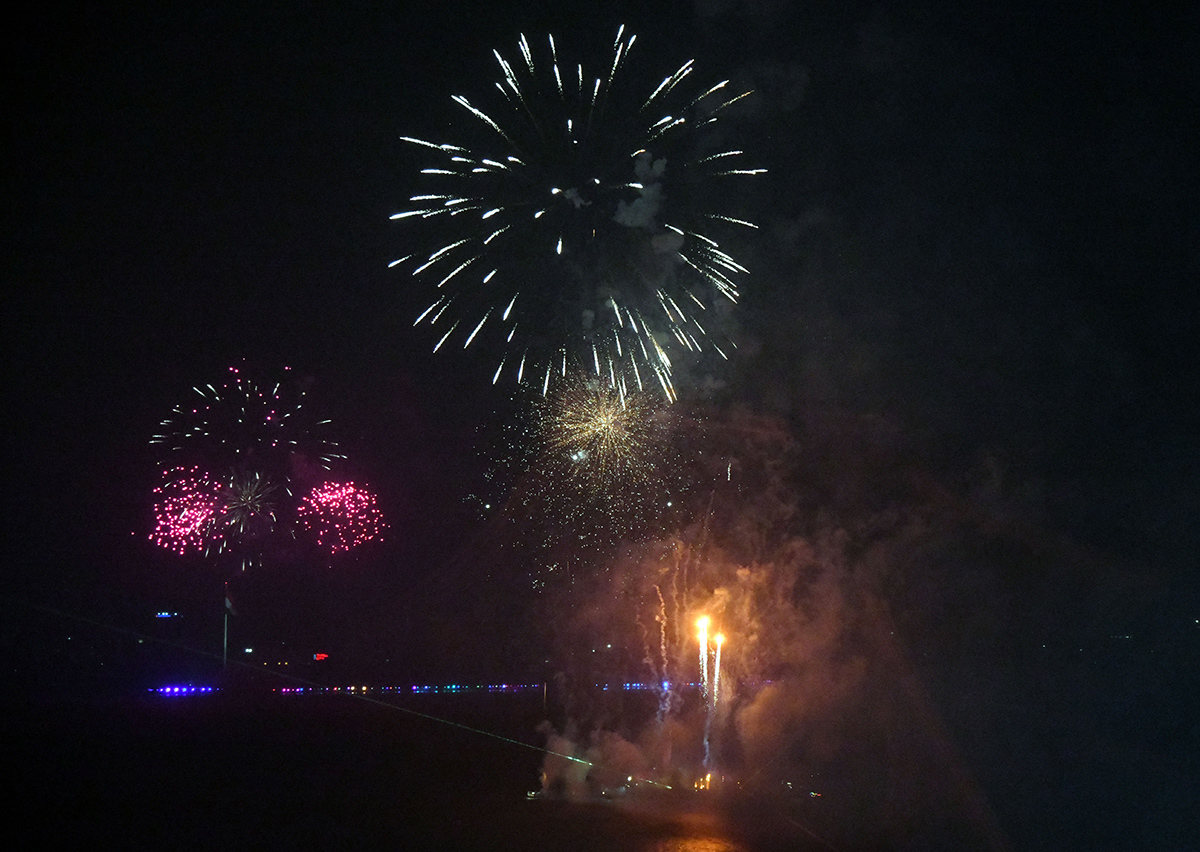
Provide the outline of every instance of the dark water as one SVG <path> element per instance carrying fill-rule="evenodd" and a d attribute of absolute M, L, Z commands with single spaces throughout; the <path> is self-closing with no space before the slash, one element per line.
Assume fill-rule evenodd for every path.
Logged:
<path fill-rule="evenodd" d="M 6 801 L 19 809 L 5 824 L 15 848 L 223 850 L 241 849 L 624 850 L 631 852 L 764 852 L 782 850 L 1138 849 L 1194 849 L 1183 830 L 1149 846 L 1142 844 L 1128 802 L 1114 800 L 1110 815 L 1062 797 L 992 799 L 1005 816 L 1003 837 L 978 831 L 979 824 L 934 807 L 893 815 L 882 831 L 878 814 L 853 808 L 854 792 L 831 783 L 823 798 L 740 789 L 651 791 L 578 801 L 526 797 L 540 786 L 544 738 L 536 729 L 547 716 L 540 694 L 404 695 L 375 702 L 347 696 L 282 696 L 266 690 L 232 691 L 174 699 L 148 695 L 87 705 L 60 702 L 0 705 Z M 1195 811 L 1179 807 L 1195 790 L 1181 784 L 1168 796 L 1142 796 L 1163 824 L 1183 826 Z"/>
<path fill-rule="evenodd" d="M 777 849 L 827 849 L 785 804 L 688 791 L 579 802 L 527 799 L 527 792 L 538 788 L 542 754 L 534 749 L 369 702 L 347 698 L 212 695 L 172 699 L 154 698 L 92 707 L 59 705 L 8 710 L 4 741 L 11 801 L 28 802 L 9 834 L 20 849 L 49 844 L 68 848 L 171 849 L 272 849 L 651 850 L 658 852 L 735 852 Z M 527 697 L 499 696 L 479 700 L 408 698 L 407 708 L 533 743 L 542 703 Z"/>

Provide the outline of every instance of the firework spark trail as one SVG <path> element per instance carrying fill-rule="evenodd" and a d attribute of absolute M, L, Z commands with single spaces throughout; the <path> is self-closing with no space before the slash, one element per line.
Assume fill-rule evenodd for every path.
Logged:
<path fill-rule="evenodd" d="M 676 572 L 682 575 L 682 606 L 685 611 L 691 611 L 690 581 L 689 577 L 691 560 L 690 550 L 679 554 Z"/>
<path fill-rule="evenodd" d="M 711 733 L 713 720 L 716 711 L 719 689 L 721 647 L 724 641 L 724 634 L 718 633 L 712 638 L 716 645 L 711 683 L 709 679 L 709 658 L 710 654 L 708 630 L 710 623 L 710 618 L 706 615 L 697 619 L 699 654 L 701 673 L 701 694 L 705 709 L 703 742 L 704 750 L 704 767 L 711 768 Z"/>
<path fill-rule="evenodd" d="M 711 705 L 715 714 L 718 705 L 720 688 L 721 656 L 722 648 L 725 638 L 723 634 L 719 633 L 714 636 L 715 649 L 714 658 Z"/>
<path fill-rule="evenodd" d="M 658 670 L 650 645 L 650 631 L 642 619 L 640 611 L 635 617 L 636 624 L 640 629 L 642 634 L 643 654 L 643 661 L 647 666 L 650 672 L 650 675 L 656 683 L 661 683 L 666 674 L 665 669 L 661 672 Z"/>
<path fill-rule="evenodd" d="M 655 584 L 654 589 L 658 597 L 659 609 L 656 618 L 660 631 L 660 651 L 662 676 L 660 680 L 660 698 L 657 717 L 657 721 L 661 725 L 671 708 L 671 692 L 668 680 L 669 676 L 669 661 L 667 643 L 667 617 L 666 604 L 660 586 Z"/>
<path fill-rule="evenodd" d="M 690 608 L 688 592 L 686 585 L 686 557 L 682 545 L 677 541 L 672 549 L 673 564 L 670 570 L 670 622 L 672 626 L 671 640 L 676 647 L 683 647 L 692 639 L 687 627 Z M 683 679 L 686 683 L 690 679 L 684 675 Z M 683 577 L 683 587 L 681 590 L 681 573 Z"/>
<path fill-rule="evenodd" d="M 708 635 L 706 630 L 700 644 L 700 654 L 703 661 L 704 675 L 704 681 L 701 687 L 701 699 L 704 703 L 704 768 L 708 769 L 713 766 L 713 706 L 710 694 L 706 691 L 708 684 Z"/>
<path fill-rule="evenodd" d="M 478 145 L 440 144 L 409 136 L 401 137 L 438 162 L 421 170 L 429 190 L 410 196 L 411 207 L 391 215 L 425 234 L 432 251 L 416 251 L 392 262 L 438 291 L 414 324 L 436 325 L 437 350 L 456 332 L 465 338 L 463 350 L 476 340 L 503 341 L 493 384 L 506 372 L 547 388 L 561 358 L 589 369 L 616 389 L 658 387 L 673 401 L 672 339 L 689 351 L 723 351 L 693 310 L 706 311 L 710 300 L 739 300 L 735 278 L 747 270 L 719 248 L 711 227 L 756 228 L 750 221 L 712 208 L 731 199 L 722 189 L 731 177 L 759 174 L 763 169 L 739 168 L 745 153 L 737 148 L 713 152 L 707 128 L 727 107 L 749 93 L 726 96 L 725 81 L 691 96 L 682 82 L 693 71 L 690 59 L 646 98 L 626 91 L 624 68 L 635 40 L 621 28 L 603 74 L 593 79 L 578 65 L 578 85 L 564 84 L 553 36 L 549 37 L 550 59 L 542 61 L 521 34 L 521 61 L 512 63 L 493 50 L 501 72 L 501 103 L 493 109 L 456 94 L 451 99 L 471 117 L 463 129 L 482 135 Z M 439 326 L 439 319 L 453 303 L 451 314 Z"/>

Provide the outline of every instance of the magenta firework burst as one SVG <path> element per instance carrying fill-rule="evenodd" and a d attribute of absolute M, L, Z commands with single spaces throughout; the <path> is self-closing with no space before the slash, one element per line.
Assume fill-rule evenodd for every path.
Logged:
<path fill-rule="evenodd" d="M 386 527 L 374 493 L 353 483 L 339 483 L 327 482 L 313 489 L 301 502 L 297 514 L 300 525 L 314 534 L 319 545 L 333 553 L 347 551 L 368 541 L 380 539 Z"/>
<path fill-rule="evenodd" d="M 403 137 L 430 156 L 419 190 L 392 219 L 405 220 L 411 252 L 391 263 L 428 286 L 429 298 L 417 321 L 433 325 L 434 348 L 465 348 L 475 341 L 500 352 L 493 382 L 503 376 L 543 388 L 572 368 L 585 369 L 621 391 L 653 390 L 673 399 L 672 360 L 689 353 L 729 351 L 718 306 L 735 305 L 746 269 L 717 243 L 729 229 L 756 228 L 735 210 L 738 180 L 765 170 L 746 165 L 744 151 L 727 145 L 720 125 L 732 105 L 750 93 L 722 83 L 696 86 L 691 59 L 665 77 L 633 69 L 647 53 L 634 50 L 635 37 L 620 29 L 607 56 L 593 70 L 563 61 L 553 35 L 536 47 L 520 36 L 520 58 L 512 62 L 493 50 L 501 76 L 489 105 L 454 96 L 465 120 L 453 145 Z"/>
<path fill-rule="evenodd" d="M 288 367 L 273 376 L 252 375 L 243 367 L 231 367 L 224 382 L 200 385 L 189 403 L 176 406 L 150 440 L 162 453 L 165 480 L 155 492 L 155 528 L 150 537 L 157 544 L 181 554 L 198 551 L 227 565 L 240 561 L 243 570 L 272 554 L 288 554 L 287 539 L 293 536 L 299 493 L 325 478 L 333 460 L 343 458 L 327 435 L 328 420 L 319 419 L 307 402 L 308 380 L 299 378 Z M 344 521 L 351 531 L 338 540 L 338 549 L 351 546 L 358 535 L 369 535 L 369 519 Z"/>
<path fill-rule="evenodd" d="M 163 481 L 153 492 L 155 496 L 154 510 L 155 526 L 149 537 L 155 544 L 181 555 L 196 552 L 205 552 L 219 534 L 217 523 L 223 502 L 221 486 L 199 468 L 171 468 L 163 472 Z"/>

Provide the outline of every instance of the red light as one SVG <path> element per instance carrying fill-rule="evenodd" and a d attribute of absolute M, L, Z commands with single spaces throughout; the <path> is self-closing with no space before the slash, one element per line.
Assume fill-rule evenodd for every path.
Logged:
<path fill-rule="evenodd" d="M 313 660 L 323 660 L 328 658 L 328 654 L 324 653 L 317 653 L 313 655 Z"/>

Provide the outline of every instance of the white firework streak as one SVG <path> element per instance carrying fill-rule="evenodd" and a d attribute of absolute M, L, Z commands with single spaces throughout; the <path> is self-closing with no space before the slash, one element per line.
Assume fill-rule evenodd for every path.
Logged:
<path fill-rule="evenodd" d="M 659 608 L 656 618 L 660 631 L 660 640 L 661 680 L 657 685 L 660 690 L 660 696 L 657 719 L 660 725 L 669 713 L 671 708 L 671 699 L 672 693 L 668 682 L 669 660 L 667 644 L 667 616 L 665 600 L 659 586 L 655 584 L 654 588 L 658 596 Z"/>

